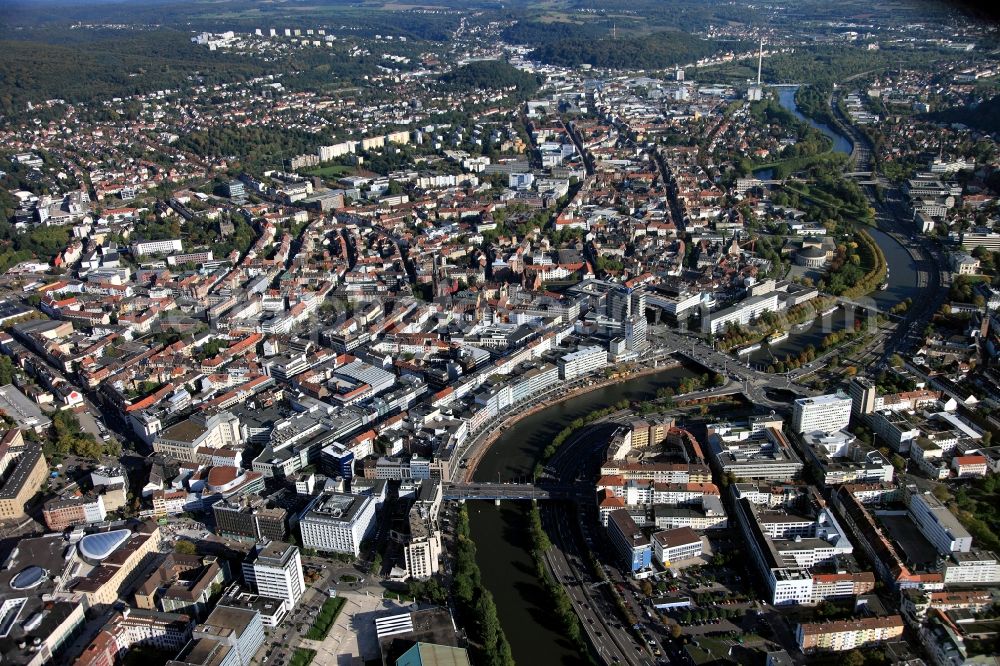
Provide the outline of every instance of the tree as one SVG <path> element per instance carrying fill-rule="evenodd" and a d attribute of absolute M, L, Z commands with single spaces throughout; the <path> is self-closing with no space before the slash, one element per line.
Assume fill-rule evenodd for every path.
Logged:
<path fill-rule="evenodd" d="M 0 359 L 0 385 L 6 385 L 12 383 L 15 371 L 15 367 L 10 358 L 6 356 L 2 356 Z"/>
<path fill-rule="evenodd" d="M 843 657 L 843 666 L 864 666 L 865 660 L 864 654 L 856 648 Z"/>
<path fill-rule="evenodd" d="M 679 639 L 683 633 L 682 627 L 678 624 L 673 624 L 670 628 L 670 634 L 673 639 Z"/>
<path fill-rule="evenodd" d="M 937 499 L 943 502 L 946 502 L 951 499 L 951 496 L 946 485 L 938 483 L 933 487 L 932 493 Z"/>
<path fill-rule="evenodd" d="M 182 540 L 178 540 L 175 544 L 174 549 L 175 553 L 183 555 L 195 555 L 197 551 L 196 546 L 193 542 Z"/>

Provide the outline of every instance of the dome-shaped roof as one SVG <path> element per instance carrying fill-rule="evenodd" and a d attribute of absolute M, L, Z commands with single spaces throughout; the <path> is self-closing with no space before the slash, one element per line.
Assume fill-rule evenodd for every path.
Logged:
<path fill-rule="evenodd" d="M 10 587 L 15 590 L 22 590 L 34 588 L 40 584 L 46 577 L 46 571 L 40 567 L 35 565 L 31 565 L 19 572 L 10 582 Z"/>
<path fill-rule="evenodd" d="M 84 536 L 78 544 L 79 553 L 86 560 L 99 562 L 106 558 L 127 540 L 131 535 L 131 531 L 127 529 L 121 529 L 97 533 Z"/>
<path fill-rule="evenodd" d="M 814 246 L 810 246 L 804 248 L 799 251 L 799 255 L 806 258 L 812 258 L 814 259 L 823 258 L 826 256 L 826 252 L 820 248 Z"/>
<path fill-rule="evenodd" d="M 234 467 L 222 466 L 212 467 L 207 476 L 207 484 L 209 489 L 217 491 L 225 491 L 237 485 L 243 481 L 243 471 Z"/>

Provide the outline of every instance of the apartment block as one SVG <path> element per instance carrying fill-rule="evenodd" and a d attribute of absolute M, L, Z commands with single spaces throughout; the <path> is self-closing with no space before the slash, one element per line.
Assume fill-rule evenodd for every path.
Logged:
<path fill-rule="evenodd" d="M 0 433 L 0 520 L 21 520 L 26 516 L 25 509 L 27 502 L 35 495 L 45 482 L 48 475 L 48 466 L 40 446 L 30 443 L 25 443 L 21 431 L 16 428 Z"/>
<path fill-rule="evenodd" d="M 565 355 L 558 360 L 559 373 L 560 379 L 567 381 L 572 380 L 604 367 L 608 361 L 607 350 L 597 346 L 587 346 Z"/>
<path fill-rule="evenodd" d="M 904 625 L 902 617 L 898 615 L 866 618 L 851 620 L 799 624 L 796 629 L 796 638 L 799 648 L 804 652 L 815 650 L 844 651 L 893 640 L 902 636 Z"/>

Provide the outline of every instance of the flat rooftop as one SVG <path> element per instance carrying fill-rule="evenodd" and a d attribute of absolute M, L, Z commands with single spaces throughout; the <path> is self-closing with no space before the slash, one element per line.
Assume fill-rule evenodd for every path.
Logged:
<path fill-rule="evenodd" d="M 906 559 L 906 563 L 924 567 L 935 565 L 938 555 L 937 549 L 923 536 L 918 527 L 908 515 L 885 515 L 873 514 L 875 521 L 882 526 L 887 536 L 894 542 L 897 552 Z"/>
<path fill-rule="evenodd" d="M 0 411 L 16 422 L 19 427 L 33 430 L 45 427 L 51 424 L 51 419 L 43 413 L 40 407 L 11 384 L 0 387 Z"/>

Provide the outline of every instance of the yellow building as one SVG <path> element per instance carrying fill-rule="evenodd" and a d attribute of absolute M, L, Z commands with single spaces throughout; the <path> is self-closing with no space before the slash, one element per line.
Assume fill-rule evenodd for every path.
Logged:
<path fill-rule="evenodd" d="M 160 528 L 152 523 L 143 523 L 138 530 L 129 534 L 120 534 L 130 530 L 116 530 L 88 535 L 77 544 L 78 555 L 85 563 L 95 565 L 89 571 L 85 570 L 67 586 L 71 592 L 84 595 L 89 607 L 109 605 L 128 594 L 132 586 L 138 583 L 138 576 L 156 559 L 161 540 Z"/>

